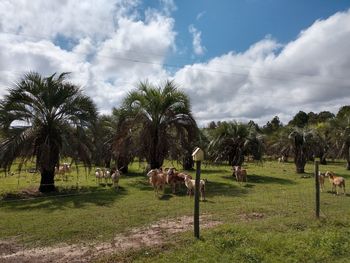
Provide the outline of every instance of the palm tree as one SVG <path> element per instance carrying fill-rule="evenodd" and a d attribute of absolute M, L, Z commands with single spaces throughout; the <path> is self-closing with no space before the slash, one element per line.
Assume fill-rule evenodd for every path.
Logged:
<path fill-rule="evenodd" d="M 155 86 L 147 82 L 141 82 L 136 89 L 128 94 L 123 103 L 123 109 L 126 113 L 126 117 L 129 123 L 132 122 L 134 131 L 137 135 L 138 141 L 138 148 L 139 156 L 145 158 L 149 164 L 151 169 L 158 168 L 162 166 L 164 160 L 169 154 L 169 150 L 187 137 L 187 139 L 192 136 L 197 128 L 196 123 L 192 116 L 190 108 L 190 103 L 187 95 L 177 88 L 173 81 L 166 81 L 163 85 Z"/>
<path fill-rule="evenodd" d="M 139 148 L 136 143 L 137 139 L 138 130 L 136 129 L 139 127 L 134 127 L 132 118 L 128 118 L 128 113 L 122 108 L 113 108 L 112 113 L 112 117 L 114 125 L 114 131 L 113 136 L 111 142 L 112 154 L 115 158 L 116 164 L 117 169 L 124 173 L 127 173 L 129 164 L 133 161 L 139 151 Z"/>
<path fill-rule="evenodd" d="M 313 133 L 312 131 L 305 128 L 299 128 L 295 127 L 293 129 L 289 135 L 290 142 L 292 147 L 292 150 L 294 154 L 294 162 L 296 166 L 296 172 L 299 173 L 304 173 L 304 169 L 307 161 L 314 152 L 312 151 L 314 143 L 313 137 Z"/>
<path fill-rule="evenodd" d="M 86 135 L 87 128 L 93 124 L 97 116 L 96 107 L 90 98 L 82 94 L 81 89 L 66 80 L 67 73 L 63 73 L 58 76 L 54 74 L 48 77 L 42 77 L 39 73 L 31 72 L 26 74 L 13 88 L 9 89 L 9 94 L 5 96 L 1 102 L 0 115 L 0 126 L 4 134 L 4 138 L 0 143 L 0 166 L 9 170 L 13 162 L 16 158 L 20 158 L 22 164 L 31 158 L 36 156 L 36 164 L 41 174 L 41 179 L 39 191 L 44 192 L 56 191 L 54 183 L 55 167 L 59 165 L 59 161 L 60 157 L 70 157 L 74 160 L 83 162 L 85 165 L 90 166 L 91 148 L 90 140 Z"/>
<path fill-rule="evenodd" d="M 331 121 L 331 125 L 333 128 L 332 135 L 333 143 L 333 147 L 337 149 L 339 158 L 341 156 L 345 158 L 347 162 L 346 166 L 347 170 L 350 170 L 350 116 L 346 112 L 342 114 L 338 114 L 336 119 Z M 348 105 L 341 108 L 343 108 L 347 109 Z"/>
<path fill-rule="evenodd" d="M 228 161 L 229 164 L 234 166 L 237 165 L 241 165 L 244 161 L 244 155 L 253 155 L 254 160 L 261 160 L 263 149 L 263 140 L 262 136 L 258 133 L 254 125 L 250 125 L 234 122 L 220 122 L 216 128 L 211 131 L 211 140 L 208 147 L 208 153 L 210 161 L 217 162 Z"/>
<path fill-rule="evenodd" d="M 330 152 L 332 149 L 331 144 L 332 138 L 331 133 L 333 129 L 329 122 L 319 122 L 319 123 L 313 126 L 312 128 L 314 132 L 315 146 L 314 148 L 315 156 L 320 158 L 320 164 L 326 165 L 327 163 L 327 157 L 329 156 Z"/>
<path fill-rule="evenodd" d="M 116 124 L 114 119 L 112 115 L 99 115 L 95 124 L 90 131 L 93 142 L 94 148 L 92 156 L 92 159 L 96 167 L 97 166 L 101 166 L 110 168 L 112 157 L 112 141 L 116 128 Z"/>

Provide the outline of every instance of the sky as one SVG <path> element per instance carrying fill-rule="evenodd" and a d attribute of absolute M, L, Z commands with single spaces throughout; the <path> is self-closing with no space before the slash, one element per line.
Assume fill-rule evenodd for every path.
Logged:
<path fill-rule="evenodd" d="M 71 72 L 71 81 L 83 87 L 85 93 L 93 98 L 101 113 L 108 114 L 113 107 L 119 107 L 124 97 L 142 81 L 146 80 L 157 85 L 169 79 L 174 81 L 190 98 L 193 113 L 199 125 L 205 125 L 211 121 L 234 120 L 245 122 L 252 120 L 262 125 L 277 115 L 286 124 L 299 110 L 319 112 L 326 110 L 336 113 L 341 106 L 350 104 L 350 1 L 340 0 L 237 0 L 203 1 L 187 0 L 84 0 L 47 1 L 43 0 L 0 0 L 0 98 L 6 94 L 8 89 L 28 71 L 35 71 L 45 76 L 58 72 Z"/>

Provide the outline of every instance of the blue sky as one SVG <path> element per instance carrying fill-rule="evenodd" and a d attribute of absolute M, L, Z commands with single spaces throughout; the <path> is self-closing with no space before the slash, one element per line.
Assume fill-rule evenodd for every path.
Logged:
<path fill-rule="evenodd" d="M 176 1 L 177 9 L 173 14 L 175 21 L 175 30 L 178 34 L 176 43 L 185 54 L 179 58 L 179 56 L 175 56 L 171 61 L 180 64 L 191 58 L 191 44 L 192 38 L 188 31 L 189 24 L 193 24 L 196 28 L 202 32 L 202 45 L 206 47 L 206 53 L 202 56 L 197 56 L 193 59 L 203 61 L 230 51 L 241 52 L 247 49 L 251 45 L 269 35 L 273 38 L 277 39 L 278 42 L 285 43 L 296 38 L 302 29 L 306 29 L 318 19 L 324 19 L 339 11 L 347 10 L 350 6 L 350 1 L 318 0 L 267 0 L 263 1 L 255 0 L 225 0 L 215 1 L 211 0 L 195 1 Z M 158 1 L 145 1 L 144 5 L 150 4 L 152 6 L 158 5 Z"/>
<path fill-rule="evenodd" d="M 350 69 L 350 1 L 320 0 L 260 0 L 181 1 L 167 0 L 114 0 L 56 1 L 38 0 L 29 2 L 24 0 L 1 0 L 0 5 L 0 98 L 6 93 L 8 88 L 26 72 L 32 70 L 47 76 L 55 72 L 69 71 L 73 82 L 84 87 L 86 93 L 94 99 L 101 113 L 109 113 L 113 107 L 118 107 L 127 93 L 135 87 L 139 81 L 147 80 L 156 84 L 171 78 L 190 96 L 194 115 L 200 124 L 221 120 L 255 121 L 263 125 L 277 114 L 284 123 L 300 110 L 317 112 L 328 110 L 336 113 L 340 106 L 350 103 L 349 75 Z"/>

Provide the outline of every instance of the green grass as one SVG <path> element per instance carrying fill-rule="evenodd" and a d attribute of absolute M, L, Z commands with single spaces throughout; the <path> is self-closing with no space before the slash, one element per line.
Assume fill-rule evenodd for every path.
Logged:
<path fill-rule="evenodd" d="M 117 260 L 143 262 L 328 262 L 349 262 L 350 248 L 350 196 L 336 196 L 329 192 L 331 186 L 326 181 L 326 191 L 321 194 L 321 220 L 315 220 L 314 202 L 314 178 L 302 178 L 294 172 L 294 163 L 265 162 L 262 166 L 250 163 L 245 166 L 248 172 L 248 184 L 240 185 L 232 179 L 229 166 L 202 166 L 202 178 L 208 178 L 207 195 L 208 202 L 201 202 L 201 213 L 213 215 L 213 219 L 220 220 L 223 224 L 212 229 L 203 230 L 201 234 L 202 240 L 196 242 L 192 237 L 192 232 L 175 235 L 168 243 L 159 248 L 147 249 L 112 255 L 102 258 L 100 262 L 113 262 Z M 26 246 L 53 245 L 61 242 L 70 243 L 82 243 L 97 240 L 109 240 L 118 233 L 127 231 L 132 228 L 146 225 L 164 218 L 172 218 L 184 215 L 191 215 L 193 210 L 193 199 L 186 197 L 185 190 L 174 196 L 168 188 L 161 200 L 154 196 L 153 190 L 148 184 L 137 162 L 130 169 L 130 175 L 123 176 L 120 182 L 121 188 L 118 193 L 109 187 L 97 186 L 93 174 L 86 176 L 80 169 L 79 182 L 74 171 L 67 182 L 57 181 L 61 193 L 69 196 L 46 196 L 31 200 L 17 200 L 17 193 L 24 189 L 38 185 L 39 176 L 22 173 L 19 179 L 17 174 L 5 178 L 0 174 L 0 194 L 6 198 L 0 201 L 0 239 L 14 239 Z M 340 162 L 320 167 L 321 171 L 331 170 L 349 181 L 350 173 L 345 170 L 345 164 Z M 313 164 L 308 164 L 306 170 L 311 176 Z M 255 218 L 254 213 L 261 215 Z"/>

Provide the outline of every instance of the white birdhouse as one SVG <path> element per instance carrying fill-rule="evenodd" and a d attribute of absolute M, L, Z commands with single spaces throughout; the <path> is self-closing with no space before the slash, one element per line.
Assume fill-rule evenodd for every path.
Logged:
<path fill-rule="evenodd" d="M 203 161 L 204 159 L 204 154 L 203 150 L 202 150 L 198 147 L 197 147 L 192 154 L 193 160 L 196 161 Z"/>

